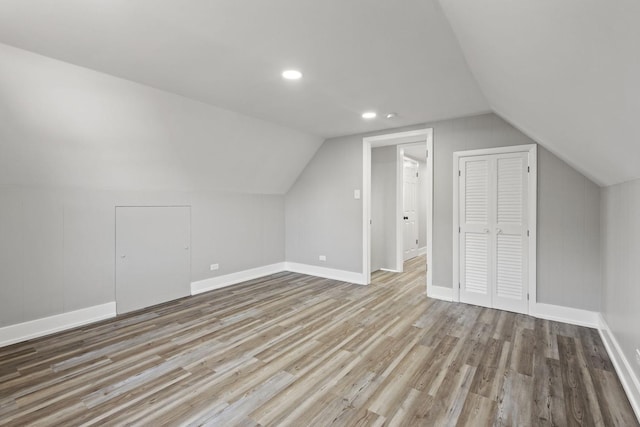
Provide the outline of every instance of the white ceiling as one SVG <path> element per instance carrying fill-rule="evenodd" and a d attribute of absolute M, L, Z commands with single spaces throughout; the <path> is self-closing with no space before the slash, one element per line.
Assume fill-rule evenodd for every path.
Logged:
<path fill-rule="evenodd" d="M 600 185 L 609 185 L 640 177 L 640 22 L 640 2 L 636 0 L 530 0 L 526 1 L 498 0 L 484 1 L 468 0 L 440 1 L 462 46 L 465 56 L 492 109 L 540 143 L 550 149 Z"/>
<path fill-rule="evenodd" d="M 608 185 L 640 177 L 640 138 L 636 122 L 640 114 L 640 6 L 638 0 L 523 0 L 519 1 L 497 0 L 404 0 L 400 2 L 381 0 L 278 0 L 262 1 L 222 0 L 194 0 L 187 3 L 167 0 L 113 1 L 62 0 L 5 0 L 0 3 L 0 42 L 151 86 L 319 136 L 328 137 L 389 128 L 493 110 L 599 184 Z M 301 82 L 283 82 L 279 73 L 286 68 L 300 68 L 305 75 Z M 382 116 L 372 121 L 363 121 L 359 114 L 373 108 Z M 387 120 L 381 115 L 391 111 L 400 113 L 397 119 Z"/>
<path fill-rule="evenodd" d="M 240 193 L 285 194 L 322 143 L 322 138 L 146 86 L 9 46 L 0 43 L 0 187 L 69 188 L 139 191 L 222 191 Z"/>
<path fill-rule="evenodd" d="M 145 84 L 324 137 L 343 135 L 489 111 L 489 107 L 471 74 L 449 24 L 436 0 L 404 0 L 400 3 L 386 0 L 281 0 L 259 1 L 223 0 L 196 0 L 185 2 L 162 0 L 61 1 L 41 0 L 5 0 L 0 3 L 0 42 Z M 394 121 L 380 118 L 367 122 L 360 118 L 361 112 L 372 109 L 382 113 L 393 111 L 400 115 Z M 301 82 L 284 82 L 279 75 L 284 68 L 300 68 L 305 75 Z"/>

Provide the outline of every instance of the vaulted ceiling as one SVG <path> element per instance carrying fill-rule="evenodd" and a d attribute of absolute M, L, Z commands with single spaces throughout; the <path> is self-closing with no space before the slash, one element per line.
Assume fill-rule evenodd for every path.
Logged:
<path fill-rule="evenodd" d="M 640 2 L 636 0 L 518 0 L 494 0 L 486 1 L 464 0 L 439 0 L 455 32 L 472 71 L 492 109 L 535 140 L 548 148 L 600 185 L 609 185 L 640 177 L 640 15 Z"/>
<path fill-rule="evenodd" d="M 606 185 L 640 177 L 640 139 L 635 122 L 640 112 L 640 2 L 633 0 L 607 2 L 600 0 L 487 0 L 404 0 L 400 2 L 381 0 L 275 0 L 265 1 L 219 0 L 169 1 L 7 0 L 0 2 L 0 42 L 153 87 L 321 137 L 336 136 L 494 111 L 600 184 Z M 283 82 L 279 73 L 286 68 L 300 68 L 305 77 L 299 82 Z M 359 115 L 370 108 L 381 113 L 377 119 L 364 122 Z M 388 121 L 382 115 L 394 111 L 399 117 Z"/>
<path fill-rule="evenodd" d="M 218 106 L 325 137 L 336 136 L 488 111 L 488 106 L 469 70 L 452 31 L 437 2 L 429 0 L 404 0 L 400 3 L 386 0 L 280 0 L 258 1 L 234 0 L 196 0 L 185 2 L 170 0 L 121 0 L 99 1 L 73 0 L 5 0 L 0 3 L 0 42 L 186 96 Z M 398 118 L 391 121 L 382 118 L 369 122 L 362 122 L 361 113 L 372 108 L 381 113 L 398 112 Z M 300 82 L 283 82 L 280 73 L 285 68 L 299 68 L 305 75 Z"/>

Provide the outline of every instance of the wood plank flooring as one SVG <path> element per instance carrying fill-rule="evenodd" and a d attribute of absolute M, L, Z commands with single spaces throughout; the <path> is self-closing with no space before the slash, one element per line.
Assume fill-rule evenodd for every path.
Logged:
<path fill-rule="evenodd" d="M 281 273 L 233 287 L 179 300 L 85 327 L 0 349 L 0 425 L 219 425 L 223 426 L 286 425 L 296 426 L 491 425 L 573 425 L 638 426 L 636 420 L 597 331 L 500 311 L 430 299 L 424 295 L 424 257 L 407 262 L 405 274 L 374 273 L 372 285 L 367 287 L 291 273 Z"/>

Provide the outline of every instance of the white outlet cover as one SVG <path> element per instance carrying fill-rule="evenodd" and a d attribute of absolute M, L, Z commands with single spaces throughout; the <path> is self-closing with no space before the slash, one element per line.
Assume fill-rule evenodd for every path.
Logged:
<path fill-rule="evenodd" d="M 324 255 L 320 255 L 319 258 L 320 261 L 326 261 L 326 256 Z"/>
<path fill-rule="evenodd" d="M 219 264 L 211 264 L 210 267 L 210 271 L 214 271 L 219 269 Z"/>

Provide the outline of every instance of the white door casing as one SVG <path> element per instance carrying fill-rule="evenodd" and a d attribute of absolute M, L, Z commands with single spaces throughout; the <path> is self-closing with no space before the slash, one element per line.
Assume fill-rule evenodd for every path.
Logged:
<path fill-rule="evenodd" d="M 405 157 L 403 160 L 403 220 L 403 261 L 416 257 L 418 253 L 418 213 L 417 209 L 418 205 L 418 163 L 414 160 Z"/>
<path fill-rule="evenodd" d="M 454 153 L 454 179 L 458 180 L 454 188 L 454 260 L 454 279 L 458 285 L 454 293 L 458 301 L 521 313 L 530 313 L 531 296 L 535 297 L 535 264 L 536 150 L 535 145 L 522 146 Z"/>
<path fill-rule="evenodd" d="M 364 284 L 369 284 L 371 280 L 370 266 L 371 246 L 371 153 L 372 147 L 376 147 L 405 144 L 426 143 L 427 152 L 426 171 L 427 211 L 427 219 L 426 228 L 427 232 L 426 243 L 427 260 L 433 259 L 433 160 L 434 156 L 433 145 L 433 128 L 372 136 L 363 138 L 363 182 L 362 201 L 363 205 L 362 214 L 362 248 L 363 252 L 362 257 L 363 262 L 362 271 Z M 433 265 L 431 264 L 427 267 L 426 282 L 426 289 L 428 294 L 433 286 Z M 398 209 L 398 231 L 397 235 L 402 236 L 401 211 Z M 398 257 L 400 266 L 402 257 Z"/>

